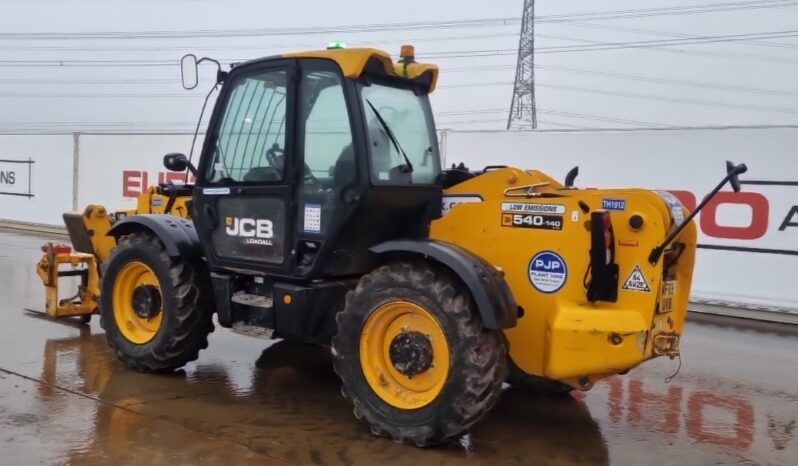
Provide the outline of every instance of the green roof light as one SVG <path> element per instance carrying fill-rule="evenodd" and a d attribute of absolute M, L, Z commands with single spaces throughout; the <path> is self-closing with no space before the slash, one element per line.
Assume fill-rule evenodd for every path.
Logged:
<path fill-rule="evenodd" d="M 346 45 L 343 41 L 337 40 L 330 42 L 327 47 L 328 50 L 333 49 L 346 49 Z"/>

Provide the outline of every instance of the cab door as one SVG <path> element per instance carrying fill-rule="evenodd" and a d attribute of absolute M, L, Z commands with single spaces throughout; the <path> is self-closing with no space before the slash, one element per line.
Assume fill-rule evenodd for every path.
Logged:
<path fill-rule="evenodd" d="M 234 269 L 288 276 L 296 215 L 293 202 L 297 159 L 295 155 L 294 127 L 295 65 L 293 60 L 273 60 L 262 64 L 254 63 L 234 69 L 224 87 L 213 115 L 204 145 L 192 207 L 192 215 L 203 245 L 211 269 Z"/>

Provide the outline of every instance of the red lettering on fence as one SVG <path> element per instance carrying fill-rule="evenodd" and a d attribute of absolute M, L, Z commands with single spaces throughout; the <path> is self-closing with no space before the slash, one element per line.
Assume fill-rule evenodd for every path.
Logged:
<path fill-rule="evenodd" d="M 710 201 L 700 214 L 700 228 L 706 235 L 719 238 L 738 239 L 750 240 L 760 238 L 767 232 L 769 215 L 769 206 L 767 198 L 760 193 L 750 192 L 721 192 Z M 738 204 L 750 206 L 752 211 L 751 221 L 747 227 L 719 225 L 717 221 L 717 208 L 723 204 Z"/>

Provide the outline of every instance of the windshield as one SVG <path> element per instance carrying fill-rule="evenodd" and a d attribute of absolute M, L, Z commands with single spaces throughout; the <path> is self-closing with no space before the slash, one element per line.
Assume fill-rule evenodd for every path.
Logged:
<path fill-rule="evenodd" d="M 367 121 L 371 175 L 372 181 L 376 184 L 434 184 L 440 171 L 440 165 L 436 138 L 429 105 L 426 95 L 416 95 L 412 89 L 395 87 L 379 84 L 372 84 L 362 88 L 361 95 Z"/>

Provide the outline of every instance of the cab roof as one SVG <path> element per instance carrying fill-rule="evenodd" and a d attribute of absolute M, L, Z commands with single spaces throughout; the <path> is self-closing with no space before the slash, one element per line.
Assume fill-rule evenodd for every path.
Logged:
<path fill-rule="evenodd" d="M 304 51 L 284 54 L 280 57 L 291 58 L 312 58 L 327 59 L 335 61 L 341 69 L 344 76 L 349 78 L 356 79 L 362 75 L 372 61 L 380 65 L 386 74 L 418 81 L 427 85 L 429 93 L 434 90 L 436 83 L 439 69 L 437 65 L 404 60 L 394 63 L 387 52 L 373 48 L 334 48 L 332 49 Z"/>

